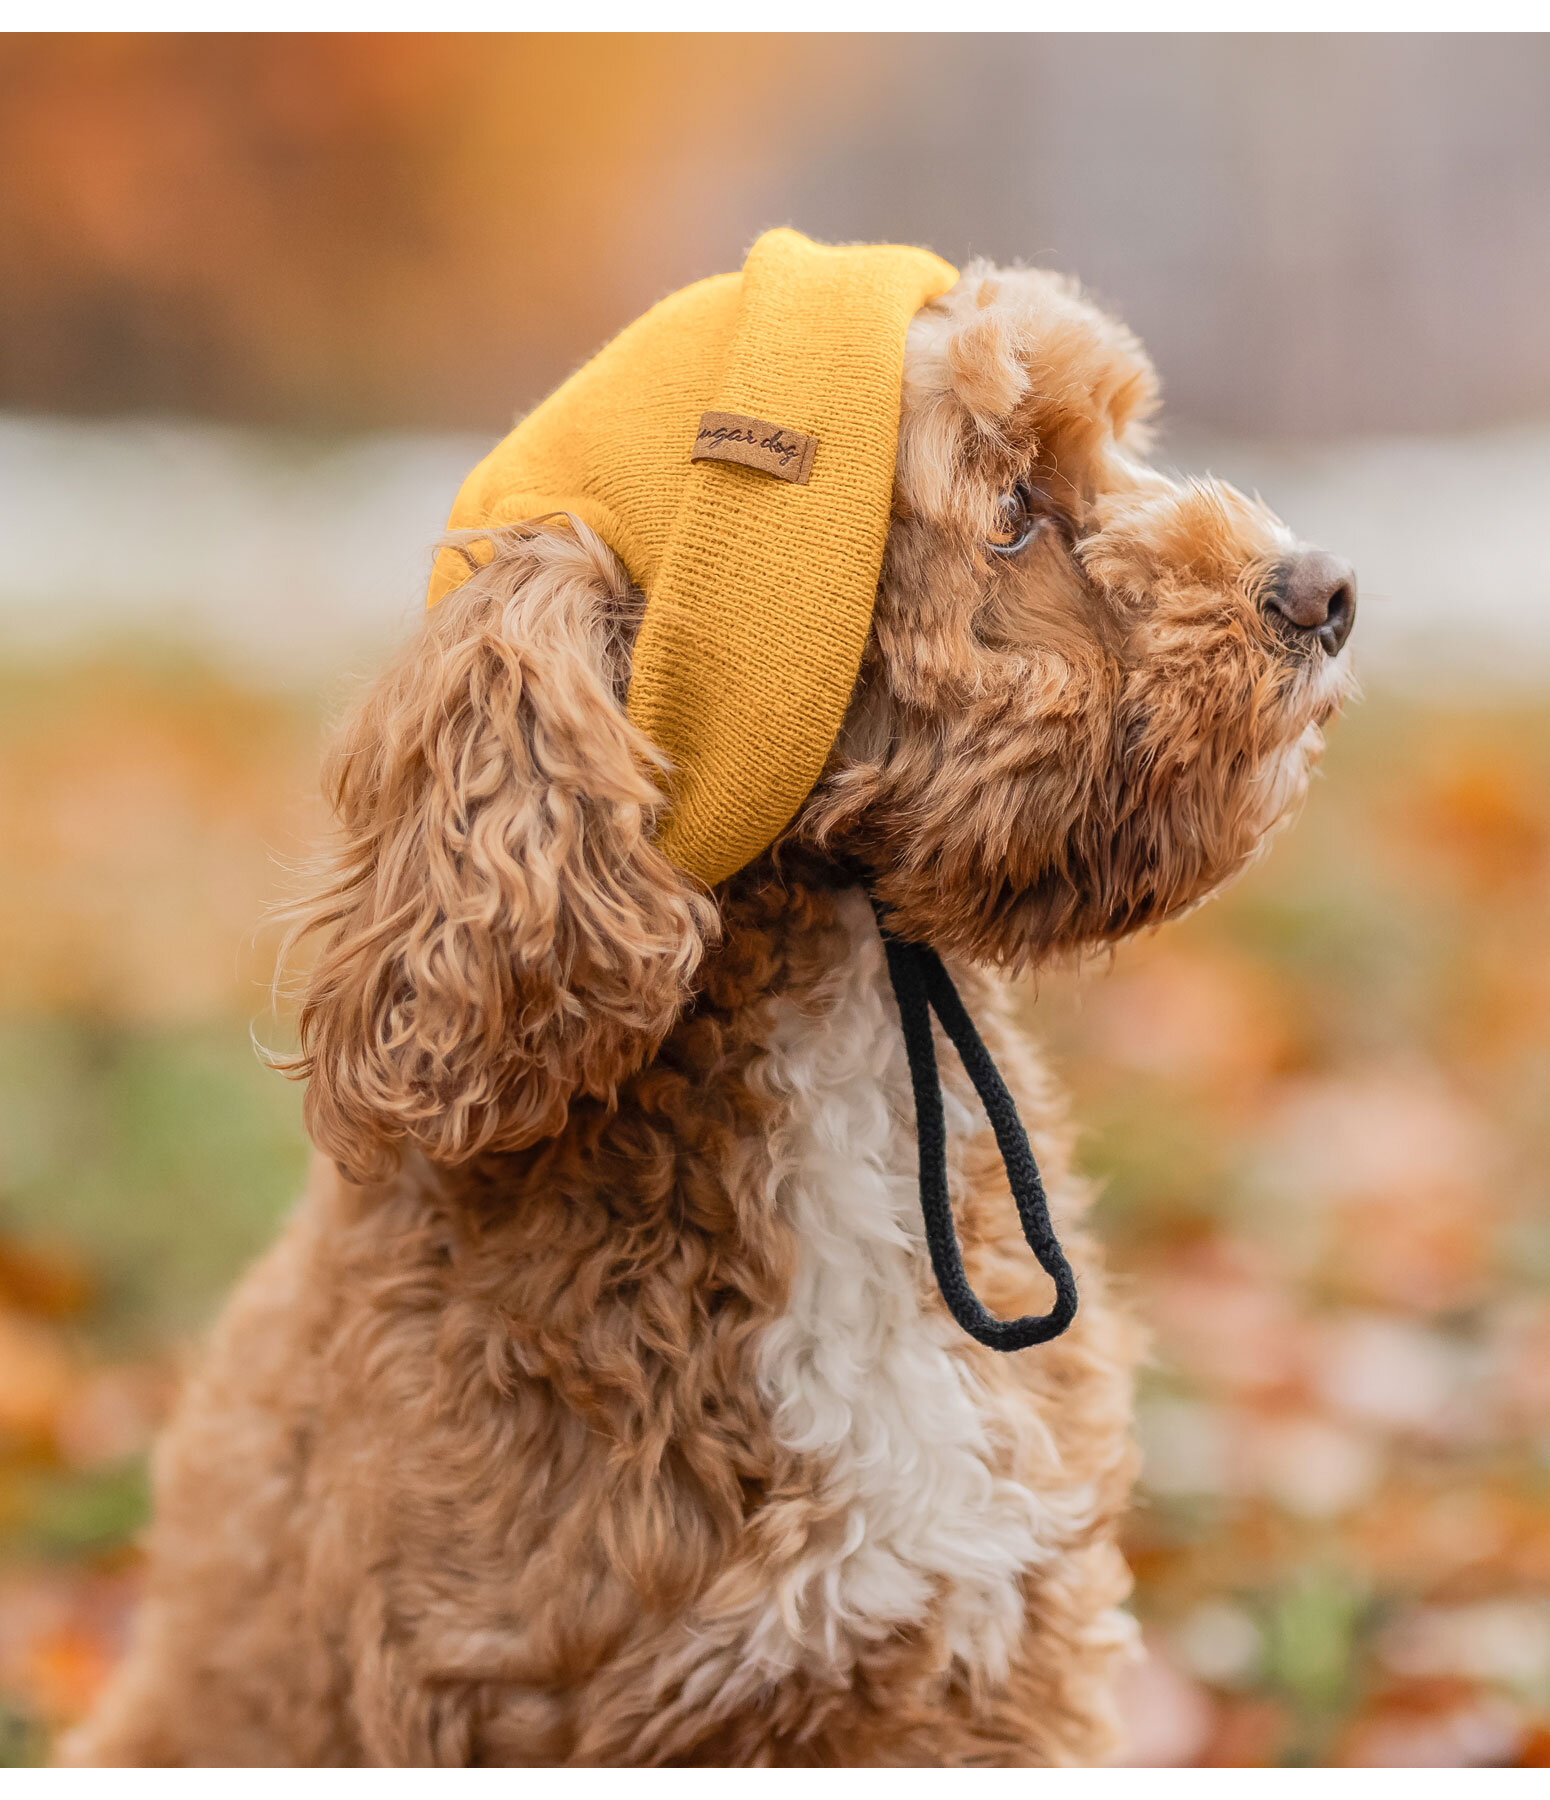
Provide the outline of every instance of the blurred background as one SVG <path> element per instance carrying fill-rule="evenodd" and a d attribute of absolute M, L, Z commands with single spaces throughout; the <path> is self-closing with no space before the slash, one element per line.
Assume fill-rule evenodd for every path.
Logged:
<path fill-rule="evenodd" d="M 1550 38 L 10 36 L 0 40 L 0 1398 L 0 1762 L 36 1761 L 102 1681 L 133 1603 L 147 1441 L 222 1290 L 289 1206 L 305 1161 L 297 1091 L 258 1066 L 248 1032 L 284 1037 L 265 1000 L 276 933 L 264 921 L 320 823 L 315 770 L 325 721 L 419 611 L 432 541 L 463 474 L 521 410 L 663 292 L 739 261 L 768 224 L 1072 269 L 1145 337 L 1165 381 L 1165 459 L 1258 487 L 1296 530 L 1353 558 L 1363 581 L 1356 651 L 1367 697 L 1339 726 L 1303 820 L 1224 900 L 1080 975 L 1047 974 L 1027 1005 L 1073 1089 L 1111 1253 L 1156 1339 L 1141 1398 L 1147 1470 L 1128 1536 L 1150 1656 L 1125 1689 L 1133 1762 L 1191 1763 L 1550 1763 L 1550 564 L 1550 107 Z"/>

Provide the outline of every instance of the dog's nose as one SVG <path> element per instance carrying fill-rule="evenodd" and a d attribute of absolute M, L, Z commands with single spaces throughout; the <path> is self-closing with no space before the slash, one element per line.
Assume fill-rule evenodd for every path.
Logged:
<path fill-rule="evenodd" d="M 1352 567 L 1341 558 L 1323 550 L 1304 550 L 1288 558 L 1280 566 L 1263 602 L 1265 611 L 1277 615 L 1297 634 L 1312 634 L 1330 657 L 1337 655 L 1350 635 L 1356 612 L 1356 579 Z"/>

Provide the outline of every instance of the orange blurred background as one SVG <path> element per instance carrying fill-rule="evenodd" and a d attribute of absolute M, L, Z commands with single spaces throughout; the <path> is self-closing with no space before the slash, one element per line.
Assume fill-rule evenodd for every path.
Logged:
<path fill-rule="evenodd" d="M 1094 969 L 1046 973 L 1027 1004 L 1073 1090 L 1106 1238 L 1157 1344 L 1140 1402 L 1147 1465 L 1129 1539 L 1150 1656 L 1125 1689 L 1135 1762 L 1541 1764 L 1550 1759 L 1550 957 L 1550 578 L 1540 541 L 1550 492 L 1550 39 L 1499 38 L 226 35 L 0 38 L 0 1430 L 0 1762 L 37 1761 L 102 1680 L 133 1602 L 147 1441 L 223 1287 L 275 1228 L 305 1160 L 296 1093 L 253 1057 L 248 1030 L 284 1034 L 265 1009 L 274 905 L 320 823 L 315 770 L 325 720 L 418 612 L 430 545 L 461 475 L 513 416 L 663 291 L 737 262 L 760 228 L 787 221 L 828 239 L 891 237 L 1077 271 L 1147 338 L 1169 398 L 1164 456 L 1259 487 L 1296 529 L 1353 556 L 1364 582 L 1356 649 L 1368 697 L 1339 727 L 1304 819 L 1225 899 Z"/>

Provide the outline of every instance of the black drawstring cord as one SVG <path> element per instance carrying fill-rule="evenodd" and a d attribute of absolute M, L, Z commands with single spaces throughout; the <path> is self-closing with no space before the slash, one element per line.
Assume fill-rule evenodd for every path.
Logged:
<path fill-rule="evenodd" d="M 1052 1226 L 1042 1181 L 1014 1102 L 939 957 L 929 946 L 896 938 L 884 925 L 881 907 L 873 901 L 900 1012 L 916 1107 L 920 1197 L 931 1261 L 942 1296 L 955 1320 L 972 1337 L 996 1351 L 1010 1352 L 1048 1341 L 1066 1331 L 1078 1305 L 1075 1281 Z M 930 1016 L 933 1009 L 971 1078 L 997 1140 L 1026 1240 L 1056 1288 L 1056 1301 L 1049 1313 L 1002 1321 L 989 1312 L 969 1286 L 955 1230 L 947 1181 L 945 1116 Z"/>

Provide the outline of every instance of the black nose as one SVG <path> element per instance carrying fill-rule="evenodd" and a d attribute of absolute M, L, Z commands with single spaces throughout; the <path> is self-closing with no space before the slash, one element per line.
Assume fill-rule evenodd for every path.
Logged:
<path fill-rule="evenodd" d="M 1321 549 L 1298 552 L 1282 563 L 1262 602 L 1266 612 L 1275 615 L 1296 639 L 1306 634 L 1314 637 L 1330 657 L 1337 655 L 1350 635 L 1356 612 L 1356 577 L 1349 563 Z"/>

